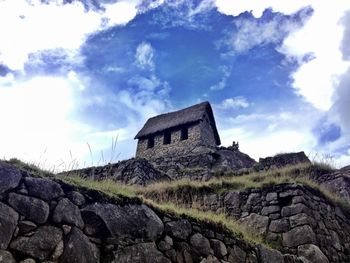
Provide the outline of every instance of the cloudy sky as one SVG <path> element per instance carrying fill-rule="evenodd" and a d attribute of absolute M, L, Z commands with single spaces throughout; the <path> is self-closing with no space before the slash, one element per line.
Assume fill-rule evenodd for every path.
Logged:
<path fill-rule="evenodd" d="M 233 140 L 240 142 L 240 149 L 256 159 L 282 152 L 303 150 L 312 156 L 331 155 L 339 166 L 350 163 L 350 6 L 347 0 L 324 1 L 314 0 L 295 0 L 291 1 L 271 0 L 84 0 L 44 1 L 34 0 L 0 0 L 0 158 L 17 157 L 51 169 L 63 169 L 124 159 L 134 156 L 136 142 L 132 139 L 148 118 L 157 114 L 179 109 L 206 100 L 212 103 L 223 146 L 229 146 Z"/>

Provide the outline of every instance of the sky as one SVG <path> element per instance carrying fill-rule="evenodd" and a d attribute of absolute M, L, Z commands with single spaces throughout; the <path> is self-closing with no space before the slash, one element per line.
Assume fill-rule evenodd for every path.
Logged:
<path fill-rule="evenodd" d="M 339 167 L 350 164 L 350 6 L 347 0 L 324 1 L 314 0 L 123 0 L 56 0 L 0 0 L 0 158 L 18 158 L 55 171 L 108 163 L 134 156 L 136 148 L 135 134 L 140 130 L 147 119 L 158 114 L 180 109 L 204 101 L 209 101 L 213 108 L 222 144 L 227 147 L 234 141 L 239 141 L 241 151 L 256 159 L 284 152 L 304 151 L 312 159 L 318 158 L 330 160 Z"/>

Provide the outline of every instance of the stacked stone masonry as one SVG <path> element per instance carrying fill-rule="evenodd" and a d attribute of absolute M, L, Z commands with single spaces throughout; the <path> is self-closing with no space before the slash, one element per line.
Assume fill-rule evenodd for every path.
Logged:
<path fill-rule="evenodd" d="M 202 146 L 210 146 L 212 147 L 216 145 L 213 128 L 210 126 L 209 119 L 206 115 L 203 119 L 195 123 L 189 124 L 171 129 L 142 138 L 139 139 L 138 142 L 136 154 L 136 157 L 145 158 L 148 160 L 150 160 L 161 157 L 172 156 L 181 156 L 189 154 L 193 152 L 197 147 Z M 170 132 L 171 136 L 170 143 L 164 145 L 164 137 L 166 132 Z M 188 138 L 184 139 L 181 138 L 181 129 L 187 129 L 188 133 Z M 149 139 L 153 139 L 155 144 L 151 147 L 149 147 Z"/>
<path fill-rule="evenodd" d="M 192 125 L 188 126 L 188 139 L 184 140 L 181 140 L 181 129 L 179 128 L 171 131 L 171 142 L 168 144 L 164 144 L 164 133 L 160 133 L 151 136 L 154 138 L 154 146 L 150 148 L 148 146 L 148 142 L 149 138 L 140 138 L 138 142 L 136 156 L 137 157 L 145 158 L 149 160 L 162 156 L 181 155 L 185 155 L 191 152 L 194 148 L 198 147 L 201 143 L 201 131 L 199 123 Z"/>
<path fill-rule="evenodd" d="M 66 172 L 63 174 L 70 175 L 74 175 L 78 174 L 85 178 L 92 178 L 98 180 L 109 178 L 122 183 L 131 184 L 147 185 L 159 181 L 175 180 L 183 178 L 190 178 L 194 180 L 207 180 L 211 178 L 216 174 L 223 172 L 235 172 L 239 171 L 243 173 L 254 166 L 257 163 L 247 155 L 237 150 L 233 150 L 229 148 L 221 147 L 203 147 L 193 154 L 180 156 L 161 157 L 148 161 L 142 158 L 135 158 L 104 166 L 94 167 Z"/>
<path fill-rule="evenodd" d="M 80 189 L 52 179 L 44 178 L 35 178 L 6 163 L 0 162 L 0 262 L 19 262 L 23 263 L 48 262 L 119 262 L 148 263 L 159 262 L 163 263 L 178 262 L 199 262 L 203 263 L 216 262 L 240 262 L 245 263 L 266 262 L 303 262 L 295 256 L 288 254 L 284 255 L 276 250 L 268 249 L 260 245 L 254 246 L 236 237 L 231 233 L 217 226 L 186 218 L 182 218 L 155 209 L 141 203 L 140 199 L 130 199 L 123 197 L 110 198 L 99 192 L 86 189 Z"/>
<path fill-rule="evenodd" d="M 264 240 L 285 253 L 289 253 L 307 258 L 311 262 L 350 262 L 350 216 L 348 211 L 336 206 L 319 192 L 310 187 L 291 184 L 284 184 L 271 187 L 267 187 L 260 189 L 254 189 L 237 192 L 229 192 L 221 194 L 213 193 L 193 193 L 189 191 L 177 194 L 173 192 L 168 195 L 163 192 L 161 198 L 175 200 L 182 205 L 199 208 L 205 211 L 211 210 L 217 213 L 225 213 L 236 220 L 253 233 L 261 236 Z M 156 194 L 151 194 L 149 198 L 160 199 Z"/>

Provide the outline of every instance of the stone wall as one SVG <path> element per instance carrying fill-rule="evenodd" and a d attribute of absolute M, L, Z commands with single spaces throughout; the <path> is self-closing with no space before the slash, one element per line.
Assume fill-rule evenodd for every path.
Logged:
<path fill-rule="evenodd" d="M 181 127 L 178 127 L 172 130 L 171 131 L 171 144 L 164 144 L 164 133 L 159 133 L 154 135 L 154 147 L 148 149 L 148 138 L 139 138 L 136 153 L 136 157 L 145 158 L 149 160 L 152 159 L 165 156 L 179 156 L 186 155 L 192 152 L 196 147 L 201 146 L 215 146 L 216 144 L 213 130 L 209 123 L 209 118 L 205 117 L 203 121 L 200 121 L 194 124 L 188 125 L 188 139 L 184 140 L 181 140 Z"/>
<path fill-rule="evenodd" d="M 137 147 L 136 156 L 141 158 L 152 159 L 162 156 L 187 155 L 190 152 L 196 147 L 202 143 L 201 134 L 201 127 L 199 123 L 198 124 L 192 125 L 188 127 L 188 140 L 181 140 L 181 129 L 178 129 L 171 131 L 171 144 L 163 144 L 164 137 L 163 133 L 154 135 L 154 147 L 150 148 L 147 147 L 148 142 L 147 138 L 143 139 L 139 139 Z"/>
<path fill-rule="evenodd" d="M 306 164 L 310 164 L 311 162 L 304 152 L 302 151 L 303 152 L 289 153 L 279 154 L 272 157 L 260 158 L 259 161 L 259 168 L 264 170 L 280 168 L 291 165 L 301 164 L 305 163 Z"/>
<path fill-rule="evenodd" d="M 154 263 L 187 262 L 216 263 L 224 262 L 261 263 L 276 262 L 274 263 L 301 262 L 297 257 L 288 254 L 284 255 L 276 250 L 268 249 L 261 245 L 252 245 L 238 238 L 232 233 L 218 226 L 188 218 L 181 218 L 172 214 L 164 212 L 141 203 L 140 199 L 129 199 L 121 196 L 112 198 L 96 191 L 74 187 L 61 182 L 46 178 L 35 178 L 26 172 L 22 172 L 13 166 L 0 162 L 0 262 L 12 263 L 19 262 L 24 263 L 47 262 L 75 262 L 94 263 L 98 262 L 139 263 Z"/>
<path fill-rule="evenodd" d="M 188 155 L 169 157 L 160 157 L 149 161 L 156 169 L 165 173 L 171 178 L 174 179 L 189 178 L 195 180 L 207 180 L 216 175 L 229 172 L 238 173 L 245 173 L 256 164 L 255 160 L 237 150 L 233 150 L 223 147 L 198 147 L 194 152 Z"/>
<path fill-rule="evenodd" d="M 202 121 L 200 122 L 201 138 L 201 145 L 204 146 L 216 146 L 215 136 L 214 135 L 214 131 L 210 124 L 209 119 L 209 118 L 206 114 Z"/>
<path fill-rule="evenodd" d="M 159 196 L 155 193 L 148 197 L 154 199 L 173 200 L 180 205 L 198 208 L 206 211 L 210 210 L 218 213 L 223 212 L 236 220 L 253 233 L 260 235 L 267 242 L 284 252 L 308 258 L 310 263 L 331 262 L 350 262 L 350 212 L 341 208 L 326 198 L 319 192 L 310 187 L 291 184 L 284 184 L 270 187 L 218 194 L 212 191 L 204 193 L 192 192 L 187 189 L 183 194 L 181 191 L 169 192 L 169 196 L 163 193 Z"/>
<path fill-rule="evenodd" d="M 157 182 L 162 181 L 166 181 L 171 179 L 168 175 L 154 168 L 154 166 L 144 159 L 140 158 L 133 158 L 126 160 L 117 162 L 117 163 L 104 166 L 92 167 L 77 170 L 73 170 L 61 173 L 60 175 L 64 175 L 69 176 L 74 175 L 78 175 L 84 178 L 88 178 L 96 180 L 111 179 L 117 182 L 134 185 L 134 184 L 141 185 L 146 185 Z"/>
<path fill-rule="evenodd" d="M 349 204 L 350 204 L 350 169 L 343 168 L 339 170 L 332 173 L 324 174 L 318 174 L 316 173 L 312 175 L 310 179 L 314 181 L 318 184 L 322 186 L 341 197 Z"/>

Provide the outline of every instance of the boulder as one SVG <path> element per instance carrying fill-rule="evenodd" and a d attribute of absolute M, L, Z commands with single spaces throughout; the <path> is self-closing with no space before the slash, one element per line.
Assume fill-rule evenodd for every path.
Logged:
<path fill-rule="evenodd" d="M 245 251 L 238 246 L 236 245 L 234 245 L 233 248 L 229 249 L 229 253 L 228 260 L 230 262 L 240 263 L 244 263 L 246 262 L 247 254 Z"/>
<path fill-rule="evenodd" d="M 128 237 L 132 239 L 138 238 L 149 241 L 155 241 L 163 232 L 164 226 L 160 218 L 146 205 L 137 205 L 133 204 L 131 205 L 119 206 L 111 204 L 106 204 L 97 203 L 87 206 L 81 210 L 82 216 L 87 226 L 92 232 L 97 233 L 102 231 L 103 235 L 121 238 Z"/>
<path fill-rule="evenodd" d="M 182 240 L 186 240 L 192 232 L 192 227 L 189 221 L 185 219 L 180 219 L 182 220 L 167 222 L 165 226 L 165 232 L 172 236 L 173 237 Z"/>
<path fill-rule="evenodd" d="M 269 217 L 267 216 L 262 216 L 255 213 L 253 213 L 248 216 L 243 218 L 237 221 L 240 223 L 248 230 L 252 233 L 253 233 L 257 234 L 261 236 L 265 234 L 266 234 L 267 229 L 269 221 Z"/>
<path fill-rule="evenodd" d="M 173 245 L 173 241 L 171 237 L 166 235 L 163 240 L 160 241 L 158 245 L 158 247 L 160 251 L 166 251 L 172 249 Z"/>
<path fill-rule="evenodd" d="M 280 219 L 271 221 L 269 228 L 269 230 L 275 233 L 282 233 L 288 231 L 290 228 L 288 219 L 284 218 Z"/>
<path fill-rule="evenodd" d="M 220 259 L 226 256 L 228 252 L 227 251 L 226 245 L 221 241 L 216 239 L 211 239 L 210 242 L 212 248 L 215 256 Z"/>
<path fill-rule="evenodd" d="M 301 164 L 306 163 L 306 164 L 310 164 L 311 162 L 304 152 L 303 151 L 301 152 L 293 153 L 289 153 L 279 154 L 272 157 L 260 158 L 259 160 L 259 164 L 263 169 L 280 168 L 291 165 Z"/>
<path fill-rule="evenodd" d="M 10 207 L 0 202 L 0 249 L 6 249 L 9 243 L 16 228 L 18 220 L 18 213 Z"/>
<path fill-rule="evenodd" d="M 195 252 L 201 256 L 203 256 L 205 257 L 209 255 L 211 249 L 209 240 L 199 233 L 195 233 L 197 234 L 192 235 L 190 239 L 190 243 L 192 246 Z"/>
<path fill-rule="evenodd" d="M 37 225 L 34 223 L 30 221 L 20 221 L 18 224 L 19 229 L 19 233 L 17 234 L 21 235 L 25 234 L 34 230 L 37 228 Z"/>
<path fill-rule="evenodd" d="M 53 221 L 57 223 L 65 223 L 67 224 L 76 226 L 82 229 L 84 226 L 84 222 L 83 222 L 79 208 L 71 202 L 66 198 L 64 198 L 59 201 L 54 211 L 53 217 Z"/>
<path fill-rule="evenodd" d="M 19 170 L 14 166 L 1 161 L 0 162 L 0 194 L 15 188 L 18 186 L 21 180 L 22 176 Z"/>
<path fill-rule="evenodd" d="M 124 247 L 118 248 L 117 252 L 116 252 L 114 260 L 111 262 L 116 263 L 171 263 L 171 261 L 165 257 L 162 253 L 157 250 L 155 243 L 151 242 L 153 243 L 142 243 L 126 247 Z"/>
<path fill-rule="evenodd" d="M 310 209 L 305 205 L 302 203 L 296 203 L 298 204 L 293 204 L 289 206 L 286 206 L 282 208 L 281 213 L 282 217 L 287 217 L 301 213 L 305 213 L 308 214 L 310 213 Z"/>
<path fill-rule="evenodd" d="M 49 215 L 49 205 L 45 202 L 39 199 L 14 193 L 10 193 L 8 198 L 8 202 L 15 210 L 21 214 L 27 219 L 35 222 L 39 224 L 43 224 L 46 222 Z"/>
<path fill-rule="evenodd" d="M 280 211 L 280 207 L 275 205 L 271 205 L 273 206 L 269 206 L 263 207 L 263 208 L 261 212 L 262 215 L 268 215 L 274 213 L 279 213 Z"/>
<path fill-rule="evenodd" d="M 298 250 L 298 256 L 307 260 L 307 262 L 312 263 L 329 263 L 329 261 L 328 259 L 323 253 L 318 246 L 312 244 L 308 244 L 304 245 L 298 246 L 297 252 Z"/>
<path fill-rule="evenodd" d="M 316 242 L 316 236 L 312 229 L 309 225 L 305 225 L 303 226 L 297 227 L 285 233 L 283 233 L 283 245 L 287 247 L 294 247 L 305 244 L 314 243 Z"/>
<path fill-rule="evenodd" d="M 72 191 L 68 193 L 68 196 L 69 200 L 79 207 L 85 204 L 85 199 L 84 195 L 76 191 Z"/>
<path fill-rule="evenodd" d="M 16 263 L 16 262 L 12 255 L 9 251 L 4 250 L 0 250 L 0 263 Z"/>
<path fill-rule="evenodd" d="M 42 260 L 49 259 L 47 258 L 51 255 L 55 248 L 62 239 L 62 231 L 58 228 L 51 226 L 43 226 L 38 228 L 32 236 L 28 237 L 18 237 L 10 244 L 10 248 L 24 255 L 30 256 L 37 259 Z"/>
<path fill-rule="evenodd" d="M 60 262 L 69 263 L 76 263 L 80 262 L 89 263 L 96 263 L 100 261 L 98 248 L 92 243 L 90 242 L 88 237 L 84 235 L 82 231 L 76 227 L 73 227 L 70 233 L 64 241 L 64 248 L 63 253 L 60 259 Z"/>
<path fill-rule="evenodd" d="M 284 263 L 284 261 L 283 254 L 277 250 L 269 249 L 259 244 L 257 247 L 259 252 L 261 263 L 271 263 L 269 262 L 278 263 Z"/>
<path fill-rule="evenodd" d="M 56 198 L 62 196 L 64 193 L 60 185 L 57 183 L 51 180 L 47 179 L 37 178 L 36 178 L 29 177 L 25 178 L 25 184 L 27 188 L 29 195 L 40 198 L 41 199 L 47 201 L 51 201 L 51 200 Z"/>
<path fill-rule="evenodd" d="M 235 171 L 246 168 L 252 168 L 256 163 L 256 161 L 246 154 L 242 153 L 238 149 L 234 149 L 231 147 L 225 148 L 227 147 L 218 147 L 214 152 L 215 162 L 214 160 L 213 166 L 214 170 L 223 171 Z"/>
<path fill-rule="evenodd" d="M 200 263 L 221 263 L 220 260 L 218 260 L 215 256 L 209 255 L 208 257 L 200 261 Z"/>
<path fill-rule="evenodd" d="M 148 184 L 164 180 L 170 180 L 169 176 L 155 168 L 150 162 L 145 159 L 141 158 L 132 158 L 127 160 L 119 162 L 115 164 L 104 166 L 95 167 L 77 170 L 64 173 L 62 174 L 67 175 L 71 175 L 78 174 L 83 177 L 92 178 L 96 180 L 101 180 L 106 178 L 110 178 L 116 181 L 126 184 L 148 185 Z"/>
<path fill-rule="evenodd" d="M 18 263 L 35 263 L 37 262 L 33 259 L 31 258 L 27 258 L 23 260 Z"/>

